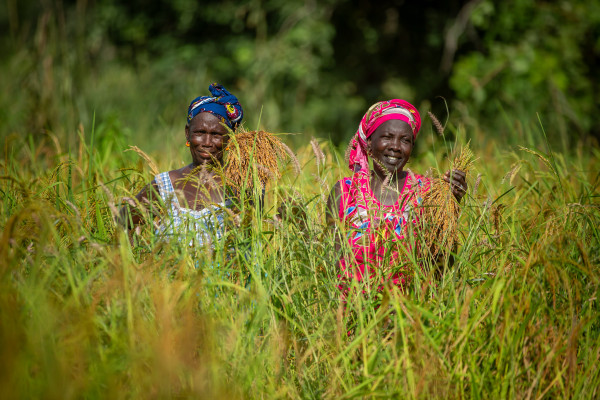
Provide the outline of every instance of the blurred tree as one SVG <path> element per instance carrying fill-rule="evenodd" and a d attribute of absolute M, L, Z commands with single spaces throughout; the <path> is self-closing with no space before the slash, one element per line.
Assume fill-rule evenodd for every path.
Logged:
<path fill-rule="evenodd" d="M 448 95 L 445 77 L 437 72 L 438 55 L 441 50 L 444 21 L 460 7 L 460 1 L 448 1 L 441 7 L 432 1 L 425 1 L 416 6 L 396 0 L 379 3 L 376 7 L 365 1 L 356 3 L 340 0 L 318 1 L 249 0 L 199 3 L 191 0 L 164 1 L 76 0 L 67 1 L 45 0 L 39 10 L 12 3 L 22 24 L 45 15 L 52 15 L 56 33 L 53 42 L 72 44 L 71 65 L 55 51 L 44 49 L 42 57 L 49 57 L 55 64 L 70 65 L 69 72 L 87 70 L 90 75 L 114 75 L 103 84 L 109 90 L 114 80 L 132 76 L 106 67 L 115 61 L 133 67 L 139 80 L 149 71 L 150 84 L 163 89 L 151 89 L 148 84 L 139 84 L 148 92 L 141 96 L 164 104 L 147 106 L 169 124 L 176 121 L 187 100 L 204 91 L 209 81 L 217 80 L 238 91 L 248 112 L 250 127 L 260 122 L 270 129 L 330 136 L 339 143 L 352 135 L 363 112 L 374 101 L 396 96 L 408 98 L 417 103 L 436 94 Z M 90 118 L 91 110 L 97 110 L 101 119 L 114 104 L 113 112 L 125 113 L 126 108 L 136 109 L 129 114 L 140 115 L 129 96 L 129 107 L 122 97 L 139 87 L 122 81 L 117 96 L 91 89 L 73 95 L 87 98 L 78 105 L 77 116 Z M 33 125 L 51 126 L 65 119 L 53 117 L 56 111 L 35 101 L 32 106 L 42 118 Z M 47 93 L 56 93 L 55 83 L 41 82 Z M 88 86 L 83 78 L 66 86 L 73 88 Z M 29 33 L 23 30 L 18 35 L 20 43 L 28 43 Z M 195 76 L 204 78 L 201 88 L 195 84 L 201 79 L 189 79 Z M 183 88 L 177 80 L 191 82 Z M 32 62 L 33 73 L 40 63 Z"/>
<path fill-rule="evenodd" d="M 568 148 L 571 139 L 591 134 L 600 139 L 600 119 L 596 111 L 600 100 L 600 76 L 598 69 L 600 62 L 600 3 L 594 0 L 556 1 L 515 0 L 500 2 L 485 0 L 476 6 L 470 18 L 477 33 L 479 51 L 463 52 L 454 66 L 450 82 L 456 96 L 475 119 L 489 126 L 491 131 L 502 132 L 508 115 L 511 120 L 508 124 L 509 129 L 518 129 L 517 120 L 532 120 L 538 112 L 550 136 L 561 138 L 563 147 Z"/>
<path fill-rule="evenodd" d="M 392 97 L 405 97 L 424 109 L 431 107 L 443 117 L 445 103 L 436 96 L 456 101 L 450 112 L 459 111 L 464 121 L 474 120 L 498 133 L 515 132 L 515 124 L 507 124 L 502 109 L 513 119 L 534 121 L 538 111 L 551 132 L 559 132 L 565 143 L 573 133 L 599 135 L 600 118 L 593 111 L 599 101 L 596 67 L 600 53 L 599 34 L 600 5 L 593 0 L 547 2 L 531 0 L 420 1 L 386 0 L 379 2 L 336 0 L 243 0 L 237 1 L 153 0 L 47 0 L 24 2 L 8 0 L 0 5 L 0 50 L 9 56 L 1 60 L 0 124 L 11 127 L 72 129 L 82 121 L 89 124 L 94 112 L 100 120 L 119 116 L 124 126 L 140 133 L 181 125 L 188 100 L 205 91 L 210 81 L 219 81 L 237 94 L 247 110 L 248 127 L 262 126 L 274 131 L 302 132 L 330 137 L 339 144 L 353 135 L 363 111 L 375 101 Z"/>

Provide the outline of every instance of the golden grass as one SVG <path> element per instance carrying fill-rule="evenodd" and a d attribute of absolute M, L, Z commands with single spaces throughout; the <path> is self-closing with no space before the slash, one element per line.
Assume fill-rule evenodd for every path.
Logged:
<path fill-rule="evenodd" d="M 262 130 L 256 131 L 241 132 L 232 136 L 226 149 L 225 172 L 225 178 L 227 182 L 237 188 L 245 187 L 248 190 L 252 190 L 254 186 L 253 174 L 255 173 L 260 185 L 264 188 L 269 181 L 279 178 L 281 176 L 278 161 L 282 160 L 288 155 L 291 159 L 294 154 L 289 152 L 285 145 L 281 140 L 271 133 Z"/>
<path fill-rule="evenodd" d="M 0 367 L 0 383 L 5 398 L 120 398 L 124 392 L 130 397 L 175 398 L 304 398 L 321 392 L 324 397 L 465 398 L 476 390 L 491 398 L 515 397 L 550 398 L 596 398 L 598 394 L 597 332 L 598 242 L 597 160 L 589 162 L 588 172 L 565 182 L 566 203 L 556 194 L 558 182 L 543 164 L 525 162 L 513 181 L 517 188 L 488 207 L 470 196 L 461 213 L 461 231 L 466 237 L 450 279 L 431 281 L 411 254 L 385 266 L 379 276 L 405 269 L 414 278 L 403 294 L 393 292 L 380 297 L 357 289 L 346 302 L 339 294 L 339 256 L 349 251 L 345 241 L 339 249 L 331 236 L 316 229 L 318 207 L 305 207 L 309 228 L 299 234 L 298 218 L 281 219 L 277 228 L 243 223 L 248 212 L 239 215 L 241 229 L 229 229 L 212 251 L 152 240 L 153 230 L 148 228 L 132 248 L 111 219 L 110 201 L 128 193 L 129 181 L 106 185 L 110 195 L 98 183 L 120 176 L 123 165 L 111 157 L 112 148 L 100 149 L 89 184 L 87 171 L 73 168 L 73 186 L 69 189 L 69 165 L 49 169 L 38 159 L 12 159 L 0 182 L 4 195 L 1 215 L 4 229 L 0 237 L 0 346 L 4 367 Z M 493 198 L 507 189 L 500 181 L 511 166 L 500 154 L 477 150 L 485 161 L 480 168 L 487 185 L 479 187 L 480 199 Z M 289 189 L 298 198 L 312 196 L 321 189 L 312 176 L 306 166 L 297 186 Z M 337 176 L 328 172 L 336 168 L 346 173 L 346 166 L 329 157 L 317 175 L 331 183 Z M 529 188 L 520 176 L 540 174 L 538 192 Z M 309 143 L 299 155 L 304 166 L 314 157 Z M 385 240 L 386 252 L 396 250 L 394 242 Z M 585 154 L 572 169 L 588 164 Z M 86 157 L 72 163 L 88 165 Z M 36 162 L 45 168 L 26 169 Z"/>
<path fill-rule="evenodd" d="M 452 251 L 458 242 L 458 221 L 460 213 L 460 206 L 453 194 L 451 184 L 443 180 L 441 176 L 432 180 L 430 190 L 423 195 L 423 201 L 421 207 L 421 224 L 425 242 L 428 249 L 434 257 L 441 253 L 446 253 L 446 251 Z M 468 173 L 472 166 L 474 161 L 474 156 L 470 148 L 468 143 L 466 144 L 452 163 L 451 170 L 459 170 Z"/>
<path fill-rule="evenodd" d="M 136 146 L 129 146 L 129 149 L 125 150 L 126 151 L 133 151 L 140 155 L 148 164 L 153 175 L 154 176 L 159 175 L 160 171 L 158 167 L 152 158 L 143 151 Z"/>
<path fill-rule="evenodd" d="M 316 159 L 317 167 L 322 166 L 320 165 L 325 166 L 326 161 L 326 157 L 321 148 L 320 147 L 319 142 L 314 138 L 312 138 L 310 142 L 313 152 L 315 155 Z"/>
<path fill-rule="evenodd" d="M 444 127 L 441 123 L 433 113 L 429 111 L 428 114 L 431 119 L 433 124 L 436 129 L 436 130 L 442 137 L 444 134 Z"/>

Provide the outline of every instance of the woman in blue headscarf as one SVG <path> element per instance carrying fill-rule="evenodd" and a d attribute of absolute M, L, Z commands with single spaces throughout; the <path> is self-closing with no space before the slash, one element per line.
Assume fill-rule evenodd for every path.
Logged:
<path fill-rule="evenodd" d="M 136 195 L 137 203 L 150 210 L 156 216 L 156 202 L 166 211 L 167 217 L 162 217 L 158 231 L 168 236 L 179 236 L 192 245 L 205 243 L 216 236 L 221 237 L 223 217 L 222 209 L 231 202 L 226 195 L 220 175 L 214 167 L 222 167 L 224 151 L 229 140 L 229 130 L 234 132 L 243 119 L 243 110 L 236 97 L 226 90 L 222 85 L 214 83 L 209 86 L 210 96 L 200 96 L 193 100 L 189 105 L 185 130 L 185 144 L 190 150 L 192 162 L 182 168 L 158 174 L 151 183 L 146 186 Z M 121 210 L 120 224 L 129 229 L 146 222 L 139 206 L 130 208 L 126 205 Z M 193 231 L 192 237 L 184 234 Z"/>

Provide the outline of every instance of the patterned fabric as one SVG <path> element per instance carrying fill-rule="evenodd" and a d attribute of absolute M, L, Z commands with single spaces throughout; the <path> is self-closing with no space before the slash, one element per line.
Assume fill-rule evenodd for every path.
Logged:
<path fill-rule="evenodd" d="M 209 86 L 209 90 L 212 96 L 202 96 L 198 97 L 191 102 L 188 109 L 187 121 L 188 125 L 196 115 L 202 112 L 208 112 L 218 117 L 221 121 L 225 123 L 233 130 L 241 123 L 243 116 L 243 110 L 237 98 L 228 91 L 220 84 L 214 83 Z"/>
<path fill-rule="evenodd" d="M 359 127 L 351 144 L 352 148 L 350 153 L 349 162 L 349 168 L 354 171 L 361 169 L 368 170 L 367 139 L 383 122 L 394 119 L 405 121 L 411 126 L 415 140 L 421 125 L 421 120 L 420 115 L 415 107 L 406 101 L 398 99 L 391 100 L 379 102 L 371 106 L 360 122 Z"/>
<path fill-rule="evenodd" d="M 177 197 L 168 171 L 157 175 L 155 178 L 159 191 L 161 197 L 168 210 L 168 217 L 164 219 L 158 229 L 157 233 L 163 234 L 169 237 L 175 237 L 179 240 L 187 240 L 189 232 L 194 232 L 196 237 L 189 241 L 189 246 L 201 246 L 214 240 L 220 239 L 223 234 L 223 230 L 224 216 L 221 208 L 231 205 L 231 201 L 229 200 L 219 204 L 207 207 L 198 211 L 181 207 Z"/>
<path fill-rule="evenodd" d="M 405 250 L 399 246 L 406 246 L 406 239 L 409 232 L 408 225 L 410 221 L 413 225 L 418 222 L 417 207 L 422 201 L 422 196 L 430 187 L 430 180 L 420 175 L 409 174 L 396 203 L 388 206 L 380 203 L 372 192 L 370 185 L 370 178 L 368 170 L 361 170 L 352 176 L 339 181 L 342 194 L 340 202 L 339 215 L 340 220 L 345 222 L 349 229 L 347 239 L 353 251 L 354 260 L 340 259 L 341 273 L 338 277 L 343 281 L 354 279 L 360 281 L 366 278 L 371 278 L 379 271 L 386 281 L 390 281 L 397 286 L 402 286 L 407 283 L 407 274 L 403 271 L 398 269 L 401 263 L 401 257 Z"/>

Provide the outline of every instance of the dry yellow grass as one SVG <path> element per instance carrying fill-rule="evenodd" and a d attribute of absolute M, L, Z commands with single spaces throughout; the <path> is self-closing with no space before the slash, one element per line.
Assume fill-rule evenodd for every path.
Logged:
<path fill-rule="evenodd" d="M 432 179 L 430 190 L 424 194 L 421 210 L 421 218 L 422 230 L 427 247 L 434 257 L 441 253 L 448 251 L 452 251 L 458 241 L 458 220 L 460 213 L 460 207 L 452 192 L 451 184 L 447 183 L 440 177 Z M 453 170 L 459 170 L 468 173 L 472 166 L 474 161 L 474 156 L 467 143 L 462 149 L 453 162 L 451 168 Z"/>
<path fill-rule="evenodd" d="M 152 175 L 154 176 L 159 175 L 160 171 L 155 161 L 147 154 L 136 146 L 129 146 L 129 149 L 125 150 L 126 151 L 133 151 L 135 152 L 143 158 L 147 163 L 150 168 Z"/>

